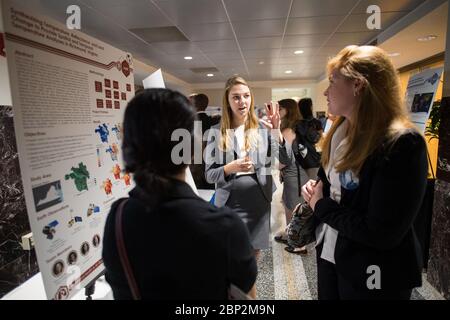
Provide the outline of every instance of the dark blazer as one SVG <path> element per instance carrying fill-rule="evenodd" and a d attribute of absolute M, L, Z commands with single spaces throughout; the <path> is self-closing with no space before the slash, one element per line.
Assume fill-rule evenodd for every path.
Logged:
<path fill-rule="evenodd" d="M 219 123 L 211 128 L 208 137 L 208 141 L 205 153 L 205 174 L 207 183 L 216 183 L 215 205 L 222 206 L 226 203 L 229 197 L 236 174 L 232 174 L 226 177 L 224 174 L 224 166 L 237 158 L 237 154 L 234 149 L 226 152 L 218 150 L 218 144 L 221 136 Z M 272 202 L 272 195 L 276 188 L 271 175 L 271 167 L 281 148 L 277 139 L 272 137 L 269 130 L 264 128 L 260 123 L 258 130 L 259 136 L 259 143 L 258 147 L 251 151 L 249 156 L 254 165 L 257 180 L 265 197 L 268 202 Z M 234 146 L 238 146 L 236 136 L 234 142 Z"/>
<path fill-rule="evenodd" d="M 256 281 L 257 268 L 247 229 L 239 217 L 229 207 L 218 208 L 199 198 L 186 183 L 174 180 L 167 199 L 157 200 L 154 195 L 148 195 L 137 186 L 131 193 L 129 201 L 125 205 L 123 215 L 123 231 L 125 244 L 133 271 L 143 299 L 171 300 L 178 299 L 227 299 L 227 287 L 231 282 L 247 293 Z M 115 218 L 119 200 L 113 204 L 105 225 L 103 247 L 103 259 L 106 270 L 106 279 L 112 288 L 115 299 L 131 299 L 131 293 L 117 252 L 115 230 Z"/>
<path fill-rule="evenodd" d="M 409 131 L 398 138 L 396 142 L 389 147 L 386 143 L 376 150 L 364 163 L 359 176 L 359 186 L 353 190 L 341 189 L 341 200 L 339 204 L 330 198 L 330 186 L 323 168 L 320 168 L 318 175 L 324 184 L 324 198 L 318 201 L 315 208 L 316 223 L 324 222 L 339 231 L 335 251 L 336 271 L 356 288 L 367 289 L 366 280 L 374 273 L 367 270 L 368 266 L 375 265 L 381 269 L 381 289 L 408 289 L 420 286 L 422 264 L 420 248 L 413 226 L 414 220 L 421 206 L 425 193 L 427 181 L 427 154 L 425 142 L 422 136 L 417 133 Z"/>

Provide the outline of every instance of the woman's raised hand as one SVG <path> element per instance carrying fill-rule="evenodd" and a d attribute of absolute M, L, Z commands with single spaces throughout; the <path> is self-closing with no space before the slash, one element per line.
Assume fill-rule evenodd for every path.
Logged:
<path fill-rule="evenodd" d="M 279 107 L 278 103 L 269 102 L 271 103 L 265 104 L 266 111 L 267 121 L 262 119 L 260 120 L 267 129 L 279 129 L 281 124 L 281 120 L 279 112 Z"/>

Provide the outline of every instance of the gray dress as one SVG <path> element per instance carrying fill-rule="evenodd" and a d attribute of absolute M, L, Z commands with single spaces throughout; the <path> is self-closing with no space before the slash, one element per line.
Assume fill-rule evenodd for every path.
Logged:
<path fill-rule="evenodd" d="M 233 181 L 230 196 L 225 204 L 234 210 L 242 220 L 248 229 L 253 249 L 267 249 L 269 246 L 270 222 L 270 214 L 271 204 L 264 196 L 255 174 L 245 175 L 236 176 Z"/>
<path fill-rule="evenodd" d="M 286 152 L 288 157 L 286 166 L 281 169 L 283 180 L 283 189 L 282 198 L 283 202 L 288 209 L 292 211 L 303 199 L 300 194 L 300 190 L 302 185 L 308 181 L 308 176 L 304 169 L 300 166 L 296 165 L 294 156 L 291 145 L 286 144 Z"/>

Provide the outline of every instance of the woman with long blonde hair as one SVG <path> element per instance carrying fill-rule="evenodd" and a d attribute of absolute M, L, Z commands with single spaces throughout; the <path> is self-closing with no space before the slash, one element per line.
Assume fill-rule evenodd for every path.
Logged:
<path fill-rule="evenodd" d="M 278 105 L 269 104 L 266 108 L 268 119 L 261 125 L 255 113 L 254 98 L 249 85 L 242 77 L 234 76 L 226 82 L 223 100 L 221 123 L 213 127 L 209 134 L 208 142 L 205 152 L 205 158 L 206 168 L 205 173 L 207 182 L 216 184 L 215 205 L 220 207 L 225 205 L 234 209 L 245 223 L 249 232 L 255 254 L 258 258 L 259 250 L 268 248 L 269 244 L 270 222 L 270 213 L 272 194 L 275 188 L 271 174 L 271 160 L 274 152 L 282 138 L 279 128 L 280 124 Z M 267 128 L 272 130 L 264 129 L 263 125 Z"/>
<path fill-rule="evenodd" d="M 310 180 L 302 189 L 303 196 L 313 209 L 317 222 L 316 239 L 319 299 L 409 299 L 413 288 L 421 285 L 421 258 L 419 246 L 413 226 L 413 221 L 421 206 L 425 192 L 427 173 L 427 158 L 425 140 L 409 120 L 401 100 L 398 76 L 388 56 L 382 49 L 371 46 L 348 46 L 328 62 L 329 88 L 323 93 L 327 98 L 329 112 L 338 116 L 324 141 L 321 166 L 319 173 L 320 182 Z"/>

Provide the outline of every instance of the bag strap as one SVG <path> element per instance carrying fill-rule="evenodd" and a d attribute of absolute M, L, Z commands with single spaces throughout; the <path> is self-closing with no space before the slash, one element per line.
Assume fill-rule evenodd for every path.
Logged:
<path fill-rule="evenodd" d="M 141 298 L 138 286 L 137 285 L 131 266 L 127 253 L 123 237 L 122 220 L 123 209 L 125 205 L 129 199 L 124 199 L 119 205 L 117 210 L 115 223 L 116 243 L 121 263 L 131 292 L 134 300 L 140 300 Z"/>

